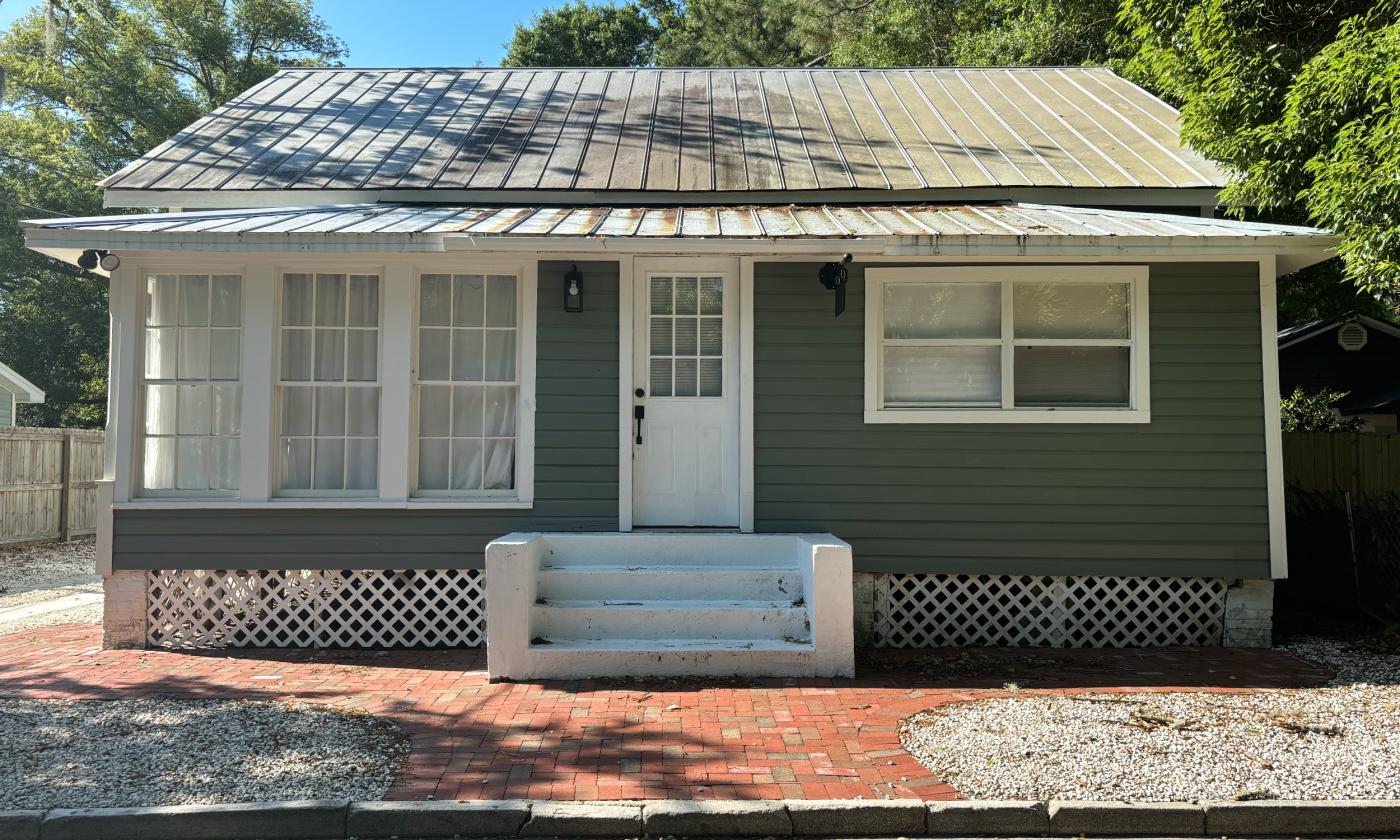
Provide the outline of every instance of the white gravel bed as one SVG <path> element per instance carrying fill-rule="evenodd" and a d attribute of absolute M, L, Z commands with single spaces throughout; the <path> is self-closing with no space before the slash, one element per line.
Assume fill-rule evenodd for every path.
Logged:
<path fill-rule="evenodd" d="M 930 709 L 904 721 L 900 740 L 914 757 L 969 799 L 1183 801 L 1238 799 L 1400 799 L 1400 659 L 1400 655 L 1355 651 L 1338 642 L 1313 638 L 1286 649 L 1334 669 L 1338 676 L 1327 688 L 1264 690 L 1246 694 L 1176 693 L 1041 695 L 983 700 Z"/>
<path fill-rule="evenodd" d="M 87 583 L 101 583 L 95 568 L 95 541 L 89 538 L 65 543 L 46 543 L 10 548 L 0 546 L 0 600 L 8 600 L 24 593 Z M 19 601 L 3 604 L 13 606 Z"/>
<path fill-rule="evenodd" d="M 373 800 L 383 797 L 408 752 L 408 739 L 396 725 L 377 718 L 307 704 L 221 700 L 164 700 L 76 701 L 0 699 L 0 809 L 165 805 L 303 799 Z"/>

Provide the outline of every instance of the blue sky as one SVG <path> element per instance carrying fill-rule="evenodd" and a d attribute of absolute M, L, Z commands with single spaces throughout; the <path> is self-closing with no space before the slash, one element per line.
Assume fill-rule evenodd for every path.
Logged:
<path fill-rule="evenodd" d="M 347 43 L 350 52 L 344 63 L 353 66 L 462 66 L 499 64 L 516 23 L 528 21 L 537 11 L 561 4 L 565 0 L 315 0 L 318 13 L 326 19 L 332 31 Z M 0 28 L 5 28 L 24 13 L 39 5 L 43 0 L 0 0 Z"/>

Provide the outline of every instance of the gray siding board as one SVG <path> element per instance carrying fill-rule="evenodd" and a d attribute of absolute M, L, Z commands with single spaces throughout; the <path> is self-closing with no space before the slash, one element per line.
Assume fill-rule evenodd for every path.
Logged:
<path fill-rule="evenodd" d="M 618 528 L 618 275 L 616 262 L 578 263 L 586 278 L 585 312 L 563 313 L 564 275 L 570 264 L 550 261 L 539 264 L 535 502 L 532 510 L 395 510 L 389 509 L 217 510 L 119 510 L 114 513 L 113 565 L 115 569 L 245 568 L 480 568 L 486 542 L 515 530 L 599 531 Z"/>
<path fill-rule="evenodd" d="M 755 269 L 755 517 L 761 531 L 830 531 L 852 543 L 859 570 L 944 573 L 1157 575 L 1267 577 L 1269 569 L 1257 267 L 1253 264 L 1157 264 L 1150 267 L 1152 422 L 1146 425 L 870 425 L 863 423 L 864 267 L 851 266 L 846 315 L 833 320 L 830 295 L 818 287 L 816 263 L 760 263 Z"/>

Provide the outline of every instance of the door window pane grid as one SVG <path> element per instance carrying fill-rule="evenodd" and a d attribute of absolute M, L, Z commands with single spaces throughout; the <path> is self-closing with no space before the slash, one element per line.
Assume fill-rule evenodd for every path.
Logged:
<path fill-rule="evenodd" d="M 1132 402 L 1132 284 L 1119 282 L 900 282 L 885 283 L 880 336 L 882 405 L 886 407 L 1129 408 Z"/>
<path fill-rule="evenodd" d="M 723 397 L 724 332 L 723 315 L 723 278 L 716 276 L 652 276 L 649 281 L 650 319 L 648 333 L 649 397 Z"/>
<path fill-rule="evenodd" d="M 415 496 L 513 496 L 515 490 L 517 417 L 519 398 L 517 375 L 518 308 L 519 283 L 515 275 L 487 274 L 422 274 L 419 281 L 418 339 L 415 388 L 418 434 Z"/>
<path fill-rule="evenodd" d="M 229 274 L 160 274 L 147 276 L 145 289 L 143 381 L 140 394 L 143 406 L 141 491 L 159 494 L 201 493 L 232 494 L 239 486 L 239 441 L 241 417 L 241 276 Z"/>
<path fill-rule="evenodd" d="M 279 488 L 283 493 L 371 495 L 378 487 L 379 357 L 380 279 L 376 274 L 330 273 L 287 273 L 282 276 L 278 395 L 279 427 Z"/>

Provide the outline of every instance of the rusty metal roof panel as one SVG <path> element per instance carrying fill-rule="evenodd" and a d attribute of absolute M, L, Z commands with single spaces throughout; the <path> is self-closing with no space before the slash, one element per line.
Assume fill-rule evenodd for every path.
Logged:
<path fill-rule="evenodd" d="M 482 190 L 643 191 L 659 193 L 924 189 L 971 187 L 1219 187 L 1225 181 L 1222 170 L 1181 144 L 1176 111 L 1105 68 L 717 69 L 399 69 L 289 68 L 255 86 L 102 182 L 112 191 L 331 190 L 462 189 Z"/>
<path fill-rule="evenodd" d="M 980 204 L 609 207 L 531 206 L 483 207 L 395 204 L 342 205 L 52 219 L 22 223 L 28 229 L 116 232 L 138 236 L 147 234 L 250 235 L 435 235 L 461 233 L 487 237 L 617 238 L 778 240 L 839 238 L 895 241 L 914 238 L 957 237 L 1226 239 L 1325 235 L 1316 229 L 1165 214 L 1103 210 L 1005 202 Z"/>

